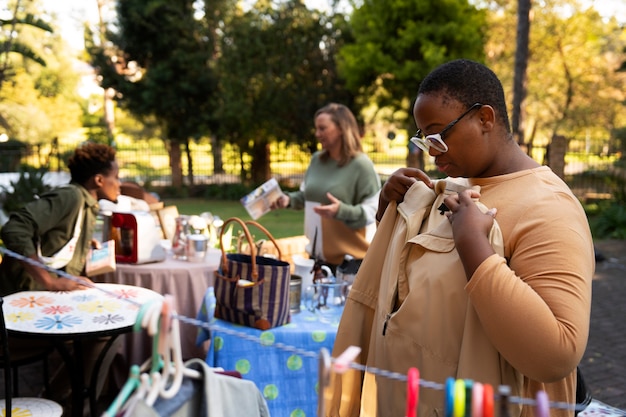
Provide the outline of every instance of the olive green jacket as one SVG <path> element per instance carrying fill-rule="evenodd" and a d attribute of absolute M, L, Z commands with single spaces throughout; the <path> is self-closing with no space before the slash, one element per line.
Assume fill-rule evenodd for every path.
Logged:
<path fill-rule="evenodd" d="M 77 219 L 82 206 L 83 209 L 83 220 L 79 239 L 71 261 L 62 269 L 66 272 L 73 275 L 83 275 L 87 253 L 91 246 L 91 241 L 99 208 L 97 200 L 92 197 L 85 188 L 75 182 L 64 186 L 58 187 L 42 195 L 37 199 L 29 203 L 23 208 L 11 214 L 9 220 L 2 228 L 0 232 L 4 244 L 7 249 L 27 257 L 37 253 L 37 245 L 40 244 L 42 256 L 51 256 L 59 251 L 73 236 Z M 37 289 L 37 285 L 24 269 L 21 263 L 8 256 L 4 256 L 0 268 L 0 296 L 23 290 Z"/>

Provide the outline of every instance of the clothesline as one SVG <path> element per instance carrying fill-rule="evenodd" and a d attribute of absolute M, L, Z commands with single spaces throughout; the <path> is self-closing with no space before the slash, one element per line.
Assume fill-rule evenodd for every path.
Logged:
<path fill-rule="evenodd" d="M 57 270 L 46 265 L 0 246 L 0 251 L 4 254 L 38 267 L 88 287 L 97 289 L 112 297 L 120 299 L 140 308 L 141 304 L 133 300 L 118 297 L 119 295 L 76 277 L 61 270 Z M 268 347 L 261 338 L 214 324 L 174 313 L 170 318 L 210 331 L 218 331 Z M 394 380 L 404 382 L 408 381 L 407 375 L 400 373 L 351 362 L 347 365 L 352 369 L 363 371 Z M 271 347 L 311 358 L 319 358 L 319 352 L 314 352 L 278 342 Z M 527 406 L 537 406 L 539 402 L 535 399 L 516 396 L 507 396 L 507 402 Z M 579 411 L 583 410 L 585 406 L 564 402 L 549 401 L 549 408 L 555 408 Z M 445 391 L 446 384 L 426 380 L 420 378 L 419 387 Z M 502 389 L 494 389 L 494 400 L 500 400 Z M 331 363 L 335 363 L 336 358 L 331 358 Z"/>

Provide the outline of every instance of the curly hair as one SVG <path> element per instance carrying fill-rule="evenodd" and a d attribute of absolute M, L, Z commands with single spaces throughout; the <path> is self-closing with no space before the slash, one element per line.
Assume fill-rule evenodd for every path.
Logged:
<path fill-rule="evenodd" d="M 323 113 L 328 114 L 331 118 L 332 122 L 336 124 L 340 129 L 342 133 L 342 137 L 341 158 L 338 164 L 342 166 L 349 162 L 355 156 L 362 151 L 361 137 L 359 127 L 355 117 L 351 110 L 346 105 L 335 103 L 330 103 L 316 111 L 314 119 Z M 329 156 L 325 151 L 321 156 L 321 160 L 327 160 Z"/>
<path fill-rule="evenodd" d="M 70 171 L 72 181 L 82 184 L 86 183 L 89 179 L 97 174 L 108 174 L 113 167 L 116 155 L 116 151 L 113 147 L 103 144 L 88 142 L 78 147 L 68 161 L 68 167 Z"/>
<path fill-rule="evenodd" d="M 419 87 L 418 94 L 428 95 L 441 94 L 445 100 L 455 100 L 461 102 L 468 108 L 477 103 L 493 107 L 497 117 L 505 128 L 507 132 L 511 133 L 511 129 L 502 84 L 494 72 L 482 64 L 466 59 L 458 59 L 443 64 L 433 70 L 422 82 Z"/>

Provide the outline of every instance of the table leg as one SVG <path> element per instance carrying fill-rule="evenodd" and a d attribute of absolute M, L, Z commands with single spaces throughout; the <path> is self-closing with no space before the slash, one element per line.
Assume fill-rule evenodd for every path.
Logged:
<path fill-rule="evenodd" d="M 71 393 L 72 417 L 83 417 L 83 410 L 85 394 L 85 389 L 82 362 L 82 346 L 79 340 L 73 340 L 74 354 L 71 354 L 64 340 L 55 340 L 55 346 L 62 358 L 66 367 L 71 384 Z"/>
<path fill-rule="evenodd" d="M 108 352 L 117 338 L 118 338 L 119 334 L 116 334 L 109 337 L 104 347 L 100 352 L 92 370 L 89 388 L 88 387 L 89 394 L 90 410 L 91 416 L 96 416 L 97 400 L 97 387 L 100 369 Z"/>

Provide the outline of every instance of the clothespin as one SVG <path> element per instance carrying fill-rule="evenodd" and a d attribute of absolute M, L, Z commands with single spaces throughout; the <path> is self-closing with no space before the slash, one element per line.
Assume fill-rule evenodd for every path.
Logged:
<path fill-rule="evenodd" d="M 498 391 L 500 402 L 500 410 L 499 417 L 510 417 L 509 406 L 509 398 L 511 394 L 511 388 L 505 385 L 501 385 L 498 387 Z"/>
<path fill-rule="evenodd" d="M 483 394 L 484 390 L 483 388 L 483 384 L 479 382 L 474 382 L 472 389 L 472 398 L 471 403 L 472 413 L 472 417 L 483 417 L 483 405 L 484 401 Z"/>
<path fill-rule="evenodd" d="M 488 384 L 483 384 L 483 417 L 494 417 L 494 393 L 492 385 Z"/>
<path fill-rule="evenodd" d="M 466 394 L 465 381 L 462 379 L 457 379 L 454 384 L 454 396 L 453 417 L 465 417 L 466 400 Z"/>
<path fill-rule="evenodd" d="M 420 376 L 419 371 L 416 367 L 412 367 L 408 370 L 407 377 L 407 401 L 406 408 L 405 417 L 415 417 L 416 415 L 419 398 L 419 382 Z"/>
<path fill-rule="evenodd" d="M 445 385 L 445 408 L 444 406 L 445 417 L 453 417 L 454 404 L 454 400 L 455 396 L 454 397 L 455 379 L 452 377 L 447 377 Z"/>
<path fill-rule="evenodd" d="M 474 381 L 471 379 L 464 379 L 465 391 L 465 417 L 471 417 L 473 412 L 472 407 L 473 393 L 473 389 Z"/>
<path fill-rule="evenodd" d="M 324 395 L 325 389 L 330 383 L 331 359 L 329 352 L 326 348 L 321 348 L 319 357 L 318 374 L 318 417 L 325 417 L 325 410 Z"/>
<path fill-rule="evenodd" d="M 541 390 L 536 393 L 536 417 L 550 417 L 549 410 L 549 403 L 548 396 L 546 392 Z"/>
<path fill-rule="evenodd" d="M 356 358 L 361 352 L 361 348 L 357 346 L 350 346 L 334 360 L 332 366 L 332 370 L 337 373 L 343 374 L 349 369 L 350 365 Z"/>

